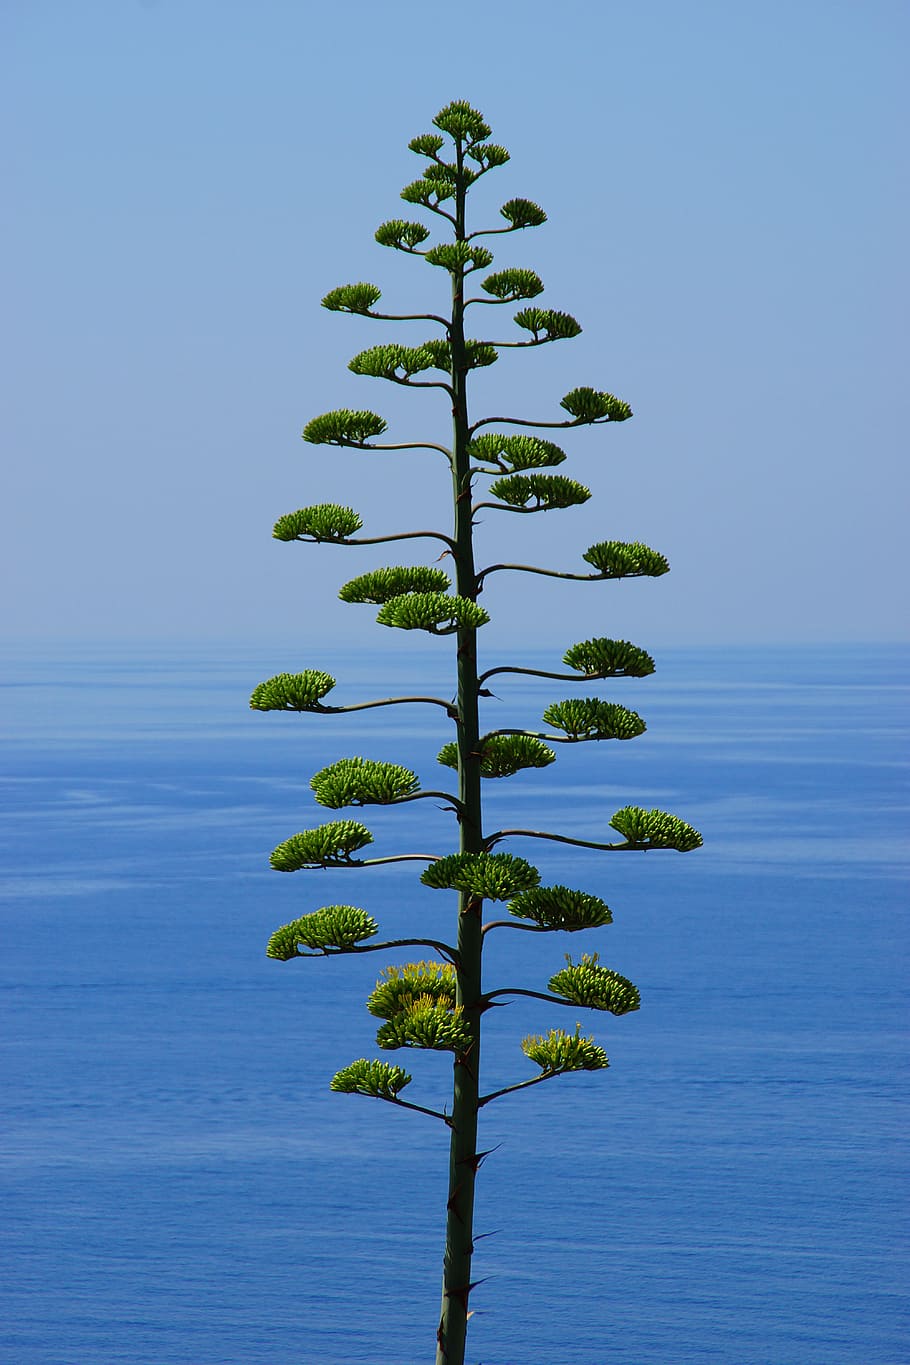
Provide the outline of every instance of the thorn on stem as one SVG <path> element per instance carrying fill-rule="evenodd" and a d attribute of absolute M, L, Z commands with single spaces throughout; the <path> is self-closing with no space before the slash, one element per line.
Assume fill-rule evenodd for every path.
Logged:
<path fill-rule="evenodd" d="M 458 1200 L 462 1187 L 460 1182 L 454 1189 L 447 1202 L 447 1210 L 455 1214 L 459 1222 L 463 1224 L 464 1220 L 458 1208 Z"/>

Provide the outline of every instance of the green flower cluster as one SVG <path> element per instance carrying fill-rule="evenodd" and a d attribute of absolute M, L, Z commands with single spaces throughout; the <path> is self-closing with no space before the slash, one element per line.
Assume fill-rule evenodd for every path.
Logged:
<path fill-rule="evenodd" d="M 331 311 L 337 311 L 355 314 L 367 315 L 372 307 L 381 297 L 381 290 L 371 283 L 359 282 L 359 283 L 340 286 L 330 291 L 321 301 L 323 307 Z"/>
<path fill-rule="evenodd" d="M 422 875 L 421 880 L 424 885 L 437 889 L 451 889 L 480 898 L 504 901 L 539 883 L 540 875 L 537 869 L 521 858 L 511 854 L 457 853 L 439 859 L 430 865 Z"/>
<path fill-rule="evenodd" d="M 563 655 L 563 663 L 589 678 L 603 678 L 624 676 L 643 677 L 653 673 L 655 667 L 653 658 L 645 651 L 627 641 L 598 637 L 574 645 Z"/>
<path fill-rule="evenodd" d="M 513 474 L 493 482 L 489 489 L 490 493 L 509 506 L 522 507 L 533 504 L 528 510 L 550 510 L 582 504 L 591 497 L 590 489 L 576 481 L 561 475 L 529 474 Z"/>
<path fill-rule="evenodd" d="M 470 1046 L 471 1038 L 461 1007 L 457 1005 L 450 1009 L 429 997 L 419 997 L 410 1008 L 395 1015 L 378 1028 L 376 1041 L 381 1048 L 390 1050 L 405 1047 L 463 1052 Z"/>
<path fill-rule="evenodd" d="M 548 1075 L 572 1071 L 604 1069 L 610 1064 L 605 1053 L 592 1039 L 580 1035 L 580 1026 L 576 1026 L 575 1034 L 568 1034 L 561 1030 L 551 1029 L 547 1035 L 530 1035 L 522 1041 L 522 1051 Z"/>
<path fill-rule="evenodd" d="M 289 960 L 297 955 L 300 945 L 316 950 L 331 948 L 343 950 L 378 933 L 377 922 L 361 908 L 344 905 L 325 906 L 277 929 L 269 939 L 266 951 L 268 957 L 279 960 Z"/>
<path fill-rule="evenodd" d="M 394 597 L 414 593 L 445 593 L 452 585 L 449 577 L 442 569 L 422 566 L 391 566 L 373 570 L 359 576 L 343 585 L 338 594 L 340 599 L 349 603 L 366 603 L 381 605 Z"/>
<path fill-rule="evenodd" d="M 320 504 L 296 510 L 279 518 L 273 529 L 273 538 L 287 542 L 303 539 L 319 542 L 339 542 L 352 535 L 363 526 L 362 519 L 353 509 L 335 504 Z"/>
<path fill-rule="evenodd" d="M 433 634 L 452 634 L 460 628 L 476 628 L 488 622 L 490 618 L 484 609 L 468 598 L 436 592 L 420 592 L 399 595 L 386 602 L 376 617 L 377 623 L 406 630 L 421 629 Z"/>
<path fill-rule="evenodd" d="M 638 1009 L 640 1005 L 640 995 L 636 986 L 621 975 L 599 965 L 598 953 L 584 954 L 577 965 L 566 955 L 567 966 L 553 976 L 548 983 L 551 991 L 580 1006 L 622 1015 Z"/>
<path fill-rule="evenodd" d="M 367 828 L 358 822 L 345 820 L 327 823 L 312 830 L 297 833 L 277 846 L 270 856 L 270 864 L 276 870 L 288 872 L 298 870 L 337 866 L 346 866 L 352 863 L 351 854 L 373 842 L 373 837 Z"/>
<path fill-rule="evenodd" d="M 574 932 L 612 923 L 612 915 L 606 903 L 596 896 L 560 885 L 548 887 L 535 887 L 523 892 L 511 900 L 507 908 L 512 916 L 531 920 L 546 929 Z"/>
<path fill-rule="evenodd" d="M 644 733 L 646 724 L 637 713 L 617 704 L 594 698 L 584 699 L 571 699 L 550 705 L 543 714 L 543 720 L 554 727 L 563 730 L 572 740 L 630 739 Z"/>
<path fill-rule="evenodd" d="M 608 421 L 625 421 L 633 415 L 629 405 L 612 394 L 586 387 L 579 387 L 566 394 L 561 401 L 560 406 L 580 422 L 589 423 Z"/>
<path fill-rule="evenodd" d="M 484 463 L 493 465 L 505 472 L 557 466 L 567 458 L 565 452 L 554 443 L 537 437 L 494 434 L 489 433 L 474 438 L 470 443 L 469 450 L 472 457 Z"/>
<path fill-rule="evenodd" d="M 430 233 L 426 226 L 417 222 L 401 220 L 390 220 L 380 225 L 373 236 L 378 243 L 391 248 L 413 253 L 418 245 L 429 237 Z"/>
<path fill-rule="evenodd" d="M 571 338 L 580 334 L 582 329 L 577 320 L 569 314 L 554 310 L 535 308 L 528 308 L 515 313 L 514 320 L 517 325 L 531 332 L 535 341 L 548 341 Z"/>
<path fill-rule="evenodd" d="M 648 849 L 672 849 L 682 852 L 688 852 L 702 846 L 703 840 L 699 832 L 679 817 L 657 809 L 647 810 L 637 807 L 627 806 L 616 812 L 609 824 L 624 836 L 632 847 Z"/>
<path fill-rule="evenodd" d="M 368 410 L 352 410 L 342 409 L 323 414 L 314 418 L 306 425 L 302 434 L 305 441 L 312 444 L 362 445 L 372 437 L 381 435 L 388 428 L 384 418 Z"/>
<path fill-rule="evenodd" d="M 390 1100 L 411 1082 L 412 1078 L 403 1068 L 383 1062 L 358 1059 L 336 1073 L 330 1083 L 330 1088 L 335 1092 L 359 1094 Z"/>
<path fill-rule="evenodd" d="M 542 768 L 555 761 L 556 756 L 553 750 L 536 738 L 525 736 L 488 735 L 481 739 L 481 776 L 487 778 L 498 778 L 510 776 L 522 769 Z M 456 742 L 448 742 L 439 752 L 437 760 L 440 764 L 458 770 L 458 751 Z"/>
<path fill-rule="evenodd" d="M 604 541 L 591 546 L 583 556 L 584 560 L 592 565 L 604 578 L 620 578 L 636 576 L 660 576 L 669 571 L 669 563 L 665 557 L 640 542 L 628 543 L 613 541 Z"/>
<path fill-rule="evenodd" d="M 336 680 L 330 674 L 317 670 L 306 670 L 298 674 L 281 673 L 257 685 L 250 698 L 250 709 L 262 711 L 282 710 L 299 711 L 319 710 L 321 699 L 334 688 Z"/>
<path fill-rule="evenodd" d="M 428 1000 L 452 1010 L 456 1002 L 456 969 L 450 964 L 431 961 L 422 961 L 401 966 L 390 966 L 384 969 L 373 991 L 366 1001 L 368 1012 L 387 1021 L 402 1012 L 411 1009 L 418 999 Z"/>
<path fill-rule="evenodd" d="M 354 757 L 339 760 L 316 773 L 311 779 L 310 786 L 319 804 L 334 809 L 355 805 L 386 804 L 419 791 L 419 782 L 415 773 L 400 765 Z"/>
<path fill-rule="evenodd" d="M 542 280 L 533 270 L 520 268 L 508 268 L 489 275 L 480 284 L 481 288 L 500 302 L 506 303 L 532 298 L 543 292 L 544 288 Z"/>

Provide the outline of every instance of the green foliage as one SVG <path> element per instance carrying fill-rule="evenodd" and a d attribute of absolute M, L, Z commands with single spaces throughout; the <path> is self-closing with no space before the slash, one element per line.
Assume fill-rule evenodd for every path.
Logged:
<path fill-rule="evenodd" d="M 458 188 L 466 188 L 472 184 L 482 172 L 476 171 L 465 165 L 459 168 L 457 164 L 450 163 L 437 158 L 434 163 L 424 169 L 423 176 L 426 181 L 442 184 Z"/>
<path fill-rule="evenodd" d="M 322 306 L 328 310 L 365 315 L 381 297 L 381 290 L 371 283 L 362 282 L 344 285 L 331 290 L 322 300 Z"/>
<path fill-rule="evenodd" d="M 486 268 L 493 262 L 493 255 L 486 248 L 466 241 L 458 241 L 440 244 L 425 252 L 425 260 L 432 265 L 447 269 L 452 273 L 461 272 L 468 274 L 476 270 Z"/>
<path fill-rule="evenodd" d="M 612 739 L 627 740 L 642 734 L 646 729 L 645 723 L 637 713 L 617 704 L 594 698 L 584 699 L 574 699 L 552 704 L 544 711 L 543 720 L 554 727 L 562 730 L 573 740 L 589 740 Z"/>
<path fill-rule="evenodd" d="M 430 1050 L 443 1050 L 461 1053 L 470 1048 L 471 1036 L 460 1006 L 448 1007 L 428 996 L 418 998 L 411 1008 L 401 1011 L 381 1025 L 377 1032 L 376 1041 L 381 1048 L 391 1050 L 403 1047 L 412 1047 Z"/>
<path fill-rule="evenodd" d="M 344 950 L 378 933 L 378 925 L 370 915 L 360 908 L 344 905 L 333 905 L 321 908 L 277 929 L 269 940 L 265 954 L 272 959 L 289 960 L 297 956 L 300 945 L 316 950 L 331 948 Z"/>
<path fill-rule="evenodd" d="M 494 417 L 469 426 L 464 372 L 490 366 L 499 358 L 495 342 L 464 338 L 465 305 L 511 304 L 524 339 L 500 344 L 528 347 L 578 335 L 582 328 L 574 316 L 533 304 L 545 287 L 536 271 L 515 267 L 489 273 L 494 257 L 477 239 L 544 224 L 545 212 L 531 200 L 512 198 L 499 210 L 506 227 L 467 231 L 465 193 L 480 176 L 510 159 L 478 111 L 462 100 L 442 108 L 431 131 L 410 139 L 409 148 L 427 161 L 419 178 L 401 190 L 402 199 L 438 215 L 446 241 L 434 245 L 424 224 L 396 219 L 381 224 L 374 235 L 380 245 L 419 256 L 453 276 L 450 316 L 428 315 L 443 330 L 417 346 L 387 342 L 362 350 L 349 362 L 351 372 L 434 391 L 452 409 L 453 435 L 445 450 L 454 476 L 454 527 L 451 537 L 430 531 L 357 539 L 363 521 L 351 508 L 325 503 L 279 518 L 275 538 L 357 544 L 430 536 L 443 539 L 454 568 L 391 566 L 360 574 L 340 587 L 340 600 L 373 604 L 381 625 L 442 635 L 459 633 L 457 697 L 450 703 L 437 697 L 395 697 L 363 706 L 422 701 L 441 706 L 458 727 L 459 742 L 444 743 L 437 761 L 460 772 L 456 795 L 441 802 L 459 818 L 456 849 L 488 849 L 519 830 L 483 836 L 484 812 L 475 777 L 500 778 L 555 762 L 554 749 L 535 734 L 478 733 L 476 701 L 491 694 L 483 679 L 509 668 L 478 671 L 474 631 L 490 619 L 476 601 L 489 571 L 523 566 L 496 564 L 478 574 L 473 562 L 473 478 L 482 473 L 492 479 L 488 505 L 520 514 L 579 505 L 592 495 L 581 483 L 545 472 L 565 462 L 566 451 L 539 436 L 486 432 Z M 417 1048 L 456 1053 L 452 1109 L 398 1103 L 445 1121 L 452 1139 L 442 1310 L 437 1341 L 446 1360 L 463 1362 L 473 1246 L 473 1182 L 478 1163 L 477 1113 L 488 1100 L 565 1072 L 606 1068 L 608 1057 L 592 1038 L 555 1029 L 523 1039 L 522 1049 L 541 1074 L 481 1097 L 477 1061 L 482 1016 L 499 995 L 538 993 L 483 989 L 481 902 L 503 902 L 525 930 L 578 932 L 612 923 L 611 910 L 598 896 L 561 885 L 541 886 L 538 868 L 511 853 L 460 851 L 438 859 L 416 853 L 360 860 L 357 852 L 373 842 L 369 829 L 353 820 L 338 820 L 291 836 L 271 853 L 271 866 L 281 871 L 418 860 L 424 886 L 458 892 L 457 941 L 436 948 L 446 962 L 422 961 L 384 968 L 366 1005 L 378 1024 L 377 1043 L 382 1049 Z M 274 931 L 266 952 L 275 959 L 388 949 L 389 943 L 365 943 L 379 932 L 375 920 L 358 906 L 325 906 Z M 401 765 L 355 757 L 335 761 L 313 775 L 310 785 L 318 803 L 333 810 L 423 797 L 416 774 Z M 639 993 L 633 984 L 586 954 L 549 978 L 550 1001 L 619 1014 L 639 1008 Z M 615 703 L 589 698 L 553 703 L 543 715 L 561 742 L 632 737 L 646 730 L 641 716 Z M 626 641 L 595 637 L 570 646 L 562 660 L 576 678 L 644 677 L 655 670 L 651 655 Z M 663 812 L 625 806 L 610 823 L 628 841 L 590 845 L 609 848 L 696 848 L 702 838 L 690 825 Z M 250 705 L 255 710 L 339 711 L 322 700 L 335 684 L 331 675 L 313 670 L 271 678 L 254 689 Z M 302 433 L 309 443 L 373 450 L 411 447 L 370 444 L 386 430 L 386 420 L 371 411 L 341 409 L 313 418 Z M 670 566 L 645 545 L 606 541 L 590 546 L 584 557 L 593 570 L 556 576 L 590 579 L 664 574 Z M 402 1068 L 362 1057 L 334 1074 L 331 1089 L 394 1101 L 412 1077 Z M 624 421 L 633 415 L 628 404 L 609 393 L 581 386 L 564 395 L 561 407 L 570 420 L 540 423 L 545 429 Z M 382 296 L 378 286 L 363 281 L 332 288 L 322 301 L 327 310 L 369 317 Z M 463 277 L 478 270 L 481 296 L 462 288 Z M 533 429 L 519 414 L 501 424 Z M 588 842 L 541 831 L 541 836 L 570 843 Z M 397 491 L 408 493 L 406 473 Z"/>
<path fill-rule="evenodd" d="M 580 1006 L 608 1012 L 618 1016 L 637 1010 L 640 1005 L 640 994 L 635 985 L 621 975 L 599 965 L 599 955 L 595 954 L 583 954 L 580 963 L 574 964 L 570 956 L 566 955 L 567 966 L 552 977 L 548 984 L 551 991 Z"/>
<path fill-rule="evenodd" d="M 418 154 L 432 157 L 442 149 L 445 139 L 437 134 L 423 134 L 412 138 L 408 144 L 408 148 Z"/>
<path fill-rule="evenodd" d="M 273 529 L 273 538 L 287 542 L 299 539 L 305 539 L 317 542 L 340 542 L 352 535 L 363 526 L 362 520 L 352 508 L 334 504 L 320 504 L 296 510 L 279 518 Z"/>
<path fill-rule="evenodd" d="M 510 160 L 510 155 L 507 149 L 497 144 L 483 143 L 467 147 L 466 155 L 480 164 L 483 168 L 480 174 L 485 171 L 504 164 Z"/>
<path fill-rule="evenodd" d="M 306 425 L 302 434 L 306 442 L 315 444 L 348 445 L 355 446 L 363 444 L 373 437 L 383 434 L 387 428 L 385 420 L 371 411 L 342 409 L 333 411 L 314 418 Z"/>
<path fill-rule="evenodd" d="M 390 966 L 383 969 L 376 986 L 366 1002 L 369 1012 L 375 1016 L 388 1020 L 400 1013 L 412 1009 L 419 999 L 429 1000 L 450 1010 L 454 1009 L 456 1002 L 456 975 L 454 965 L 430 961 L 421 961 L 400 966 Z"/>
<path fill-rule="evenodd" d="M 380 605 L 397 596 L 414 593 L 444 593 L 451 585 L 451 580 L 443 570 L 434 567 L 412 566 L 393 566 L 370 571 L 344 584 L 338 594 L 341 600 L 350 603 L 365 603 Z"/>
<path fill-rule="evenodd" d="M 257 685 L 250 698 L 250 708 L 259 711 L 285 710 L 292 711 L 303 711 L 320 710 L 320 701 L 336 684 L 333 676 L 318 670 L 307 670 L 298 674 L 281 673 Z"/>
<path fill-rule="evenodd" d="M 643 650 L 625 641 L 598 637 L 574 645 L 563 655 L 563 663 L 588 678 L 597 679 L 622 676 L 643 677 L 654 672 L 655 667 L 653 658 Z"/>
<path fill-rule="evenodd" d="M 412 1078 L 403 1068 L 382 1062 L 358 1059 L 336 1073 L 330 1083 L 330 1088 L 335 1092 L 359 1094 L 393 1101 L 395 1096 L 411 1082 Z"/>
<path fill-rule="evenodd" d="M 555 761 L 556 756 L 553 750 L 536 738 L 519 735 L 488 735 L 481 738 L 480 744 L 481 758 L 481 776 L 485 778 L 498 778 L 510 776 L 523 769 L 542 768 Z M 438 763 L 456 770 L 458 766 L 458 751 L 456 742 L 448 742 L 440 751 L 437 757 Z"/>
<path fill-rule="evenodd" d="M 515 314 L 514 320 L 517 325 L 532 333 L 535 340 L 548 341 L 571 338 L 581 334 L 582 328 L 576 319 L 567 313 L 547 309 L 527 308 Z"/>
<path fill-rule="evenodd" d="M 387 804 L 419 791 L 419 782 L 415 773 L 404 767 L 393 763 L 371 761 L 358 756 L 339 760 L 316 773 L 311 779 L 310 786 L 319 804 L 333 809 L 366 804 Z"/>
<path fill-rule="evenodd" d="M 513 474 L 495 481 L 490 485 L 489 492 L 509 506 L 526 507 L 531 511 L 559 509 L 582 504 L 592 496 L 590 490 L 580 483 L 559 475 L 532 474 Z"/>
<path fill-rule="evenodd" d="M 545 929 L 575 932 L 612 923 L 612 915 L 606 903 L 599 898 L 586 892 L 573 890 L 561 885 L 556 885 L 549 887 L 535 887 L 521 893 L 509 902 L 508 911 L 512 916 L 531 920 Z"/>
<path fill-rule="evenodd" d="M 547 221 L 547 215 L 540 207 L 531 201 L 521 198 L 515 198 L 508 201 L 501 207 L 500 212 L 513 229 L 518 229 L 541 225 Z"/>
<path fill-rule="evenodd" d="M 473 144 L 481 142 L 490 136 L 491 130 L 484 120 L 482 115 L 466 101 L 453 101 L 444 107 L 433 120 L 434 125 L 458 142 Z"/>
<path fill-rule="evenodd" d="M 481 898 L 501 901 L 508 900 L 520 892 L 537 885 L 540 879 L 539 871 L 521 858 L 510 854 L 470 853 L 456 853 L 439 859 L 428 867 L 421 877 L 423 884 L 436 889 L 450 889 Z"/>
<path fill-rule="evenodd" d="M 495 363 L 498 358 L 498 352 L 493 344 L 466 338 L 464 345 L 465 358 L 469 369 L 484 367 Z M 450 342 L 440 339 L 424 342 L 421 349 L 429 353 L 433 358 L 432 367 L 450 374 L 452 363 Z"/>
<path fill-rule="evenodd" d="M 631 847 L 650 849 L 671 849 L 681 852 L 688 852 L 702 846 L 703 840 L 699 832 L 677 816 L 655 809 L 649 811 L 642 808 L 629 806 L 617 811 L 610 822 L 611 826 L 626 837 Z"/>
<path fill-rule="evenodd" d="M 480 283 L 480 287 L 486 292 L 502 302 L 511 302 L 533 298 L 543 292 L 545 285 L 534 270 L 519 268 L 508 268 L 489 275 Z"/>
<path fill-rule="evenodd" d="M 669 571 L 669 564 L 665 557 L 640 542 L 627 543 L 615 541 L 604 541 L 591 546 L 583 556 L 584 560 L 592 565 L 606 578 L 620 578 L 636 576 L 660 576 Z"/>
<path fill-rule="evenodd" d="M 408 347 L 394 344 L 376 346 L 363 351 L 354 356 L 347 367 L 356 374 L 400 381 L 412 375 L 434 367 L 434 357 L 429 349 L 422 347 Z"/>
<path fill-rule="evenodd" d="M 476 437 L 470 442 L 469 451 L 471 457 L 488 464 L 492 464 L 504 472 L 525 470 L 560 465 L 566 458 L 565 452 L 552 442 L 537 437 L 518 435 L 505 435 L 489 433 Z"/>
<path fill-rule="evenodd" d="M 580 1035 L 580 1026 L 576 1026 L 575 1035 L 568 1034 L 558 1029 L 551 1029 L 547 1035 L 531 1035 L 522 1040 L 522 1049 L 526 1056 L 540 1067 L 544 1073 L 553 1074 L 582 1070 L 605 1069 L 609 1064 L 606 1054 L 592 1039 Z"/>
<path fill-rule="evenodd" d="M 454 633 L 459 627 L 476 628 L 488 622 L 490 618 L 486 612 L 473 601 L 459 596 L 433 592 L 403 594 L 392 598 L 383 605 L 376 619 L 379 624 L 407 630 L 420 629 L 437 635 Z"/>
<path fill-rule="evenodd" d="M 591 423 L 606 421 L 625 421 L 633 415 L 629 405 L 611 394 L 584 387 L 571 390 L 561 401 L 560 406 L 580 422 Z"/>
<path fill-rule="evenodd" d="M 327 823 L 314 829 L 296 834 L 277 846 L 270 856 L 270 864 L 276 870 L 286 872 L 324 867 L 349 866 L 354 864 L 350 854 L 373 842 L 373 836 L 361 823 L 345 820 Z"/>
<path fill-rule="evenodd" d="M 456 186 L 443 178 L 440 174 L 433 179 L 425 178 L 411 183 L 404 187 L 399 196 L 408 203 L 417 204 L 432 209 L 442 202 L 453 197 L 456 192 Z"/>
<path fill-rule="evenodd" d="M 403 220 L 390 220 L 380 225 L 373 236 L 380 245 L 408 252 L 414 252 L 416 247 L 430 236 L 430 230 L 422 223 Z"/>

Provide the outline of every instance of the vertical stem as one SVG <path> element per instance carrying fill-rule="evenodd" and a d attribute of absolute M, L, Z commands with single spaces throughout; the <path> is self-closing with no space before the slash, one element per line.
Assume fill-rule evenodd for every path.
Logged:
<path fill-rule="evenodd" d="M 441 1316 L 437 1335 L 436 1365 L 464 1365 L 473 1246 L 474 1187 L 478 1162 L 477 1151 L 481 1009 L 482 901 L 463 893 L 459 899 L 457 993 L 471 1037 L 471 1046 L 455 1058 L 451 1124 L 450 1168 Z M 474 563 L 467 397 L 467 363 L 464 338 L 464 269 L 456 269 L 452 278 L 451 375 L 453 390 L 453 477 L 456 592 L 476 601 L 476 579 Z M 482 822 L 479 743 L 476 629 L 459 629 L 457 636 L 457 729 L 459 796 L 463 809 L 460 827 L 460 852 L 482 852 Z M 465 186 L 457 184 L 455 240 L 465 240 Z M 463 145 L 455 140 L 458 172 L 463 170 Z"/>

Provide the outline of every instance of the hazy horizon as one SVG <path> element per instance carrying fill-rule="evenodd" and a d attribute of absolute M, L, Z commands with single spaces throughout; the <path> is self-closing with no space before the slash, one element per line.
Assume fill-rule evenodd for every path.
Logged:
<path fill-rule="evenodd" d="M 612 427 L 553 434 L 570 454 L 563 471 L 593 489 L 586 506 L 530 518 L 489 513 L 477 536 L 482 564 L 506 559 L 583 572 L 581 553 L 597 539 L 643 540 L 668 556 L 673 572 L 660 580 L 582 585 L 496 574 L 483 598 L 498 640 L 556 649 L 593 634 L 633 639 L 645 647 L 897 641 L 908 638 L 901 569 L 906 513 L 906 113 L 907 8 L 891 2 L 673 6 L 495 5 L 460 45 L 442 11 L 399 22 L 364 2 L 321 11 L 279 0 L 261 5 L 87 0 L 78 6 L 10 4 L 0 13 L 11 198 L 5 221 L 8 476 L 3 527 L 7 638 L 37 642 L 301 640 L 391 649 L 368 609 L 338 606 L 339 585 L 370 566 L 420 560 L 391 546 L 349 550 L 275 543 L 269 532 L 279 514 L 321 500 L 355 505 L 370 535 L 450 523 L 448 470 L 433 452 L 374 455 L 303 445 L 299 432 L 310 417 L 336 407 L 370 408 L 388 417 L 392 439 L 439 439 L 448 424 L 445 403 L 347 372 L 350 355 L 381 340 L 421 341 L 421 323 L 379 324 L 322 311 L 320 297 L 344 281 L 374 280 L 389 311 L 443 307 L 446 279 L 372 241 L 379 221 L 424 215 L 398 198 L 423 165 L 405 145 L 453 97 L 479 106 L 513 159 L 472 194 L 474 223 L 493 226 L 500 203 L 517 194 L 540 202 L 550 217 L 544 228 L 491 239 L 497 264 L 534 267 L 547 286 L 541 304 L 573 313 L 585 328 L 578 340 L 502 358 L 475 378 L 472 412 L 559 419 L 559 398 L 575 384 L 609 389 L 632 404 L 634 420 Z M 512 310 L 476 309 L 481 336 L 510 337 Z"/>

